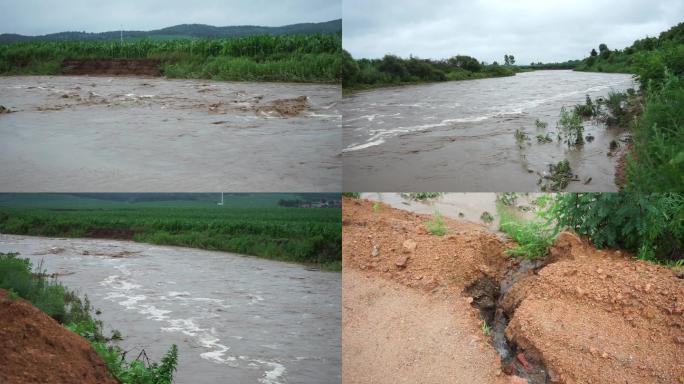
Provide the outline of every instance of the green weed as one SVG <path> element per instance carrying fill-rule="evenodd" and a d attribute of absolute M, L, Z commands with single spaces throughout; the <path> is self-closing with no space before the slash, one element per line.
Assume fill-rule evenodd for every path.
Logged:
<path fill-rule="evenodd" d="M 443 236 L 448 232 L 446 225 L 442 216 L 437 210 L 435 213 L 432 219 L 426 223 L 426 228 L 429 233 L 436 236 Z"/>

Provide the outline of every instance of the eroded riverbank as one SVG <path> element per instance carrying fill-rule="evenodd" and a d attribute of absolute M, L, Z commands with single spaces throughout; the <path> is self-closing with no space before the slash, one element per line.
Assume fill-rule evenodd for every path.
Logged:
<path fill-rule="evenodd" d="M 235 192 L 251 192 L 259 190 L 328 192 L 340 191 L 341 183 L 339 85 L 309 84 L 217 82 L 194 80 L 171 80 L 149 77 L 49 76 L 0 77 L 0 103 L 12 112 L 0 116 L 0 160 L 4 164 L 0 171 L 0 183 L 3 191 L 63 192 L 76 190 L 109 192 L 146 190 L 180 192 L 229 190 Z"/>
<path fill-rule="evenodd" d="M 599 191 L 617 191 L 614 179 L 617 159 L 608 155 L 611 141 L 622 142 L 628 135 L 623 130 L 592 121 L 584 122 L 584 133 L 594 138 L 580 148 L 569 148 L 555 139 L 556 126 L 561 108 L 583 103 L 587 94 L 594 98 L 607 95 L 610 90 L 621 91 L 636 86 L 631 76 L 622 74 L 584 73 L 568 71 L 537 71 L 524 73 L 511 77 L 410 86 L 361 92 L 343 98 L 343 161 L 345 169 L 344 189 L 350 191 L 413 191 L 417 190 L 480 191 L 539 191 L 538 179 L 548 171 L 548 166 L 567 158 L 573 170 L 583 181 L 591 178 L 591 183 L 573 182 L 566 190 Z M 514 136 L 516 129 L 525 130 L 533 140 L 521 149 Z M 552 143 L 537 143 L 535 135 L 548 133 L 554 138 Z M 534 124 L 537 119 L 548 123 L 547 128 L 541 129 Z"/>
<path fill-rule="evenodd" d="M 344 297 L 343 332 L 343 354 L 346 383 L 393 383 L 412 373 L 402 370 L 413 364 L 439 364 L 439 369 L 421 377 L 424 383 L 513 383 L 517 384 L 574 383 L 671 383 L 684 376 L 684 367 L 679 358 L 684 351 L 684 280 L 668 268 L 638 260 L 619 250 L 599 250 L 570 232 L 562 232 L 555 241 L 546 258 L 534 263 L 511 257 L 505 251 L 514 244 L 482 226 L 445 217 L 446 235 L 434 236 L 425 229 L 430 216 L 412 212 L 412 205 L 403 210 L 365 200 L 345 199 L 343 210 L 343 266 L 357 287 Z M 394 309 L 389 304 L 408 287 L 410 298 L 409 308 Z M 373 346 L 374 352 L 360 357 L 346 352 L 348 344 Z M 382 373 L 385 366 L 397 367 L 400 377 L 373 375 L 376 365 Z M 374 320 L 367 327 L 352 320 L 358 316 Z M 392 343 L 385 343 L 384 329 L 391 329 Z M 453 358 L 439 360 L 446 352 Z M 467 373 L 473 367 L 477 367 L 476 373 Z M 457 342 L 448 342 L 455 334 Z M 501 358 L 493 361 L 492 354 Z"/>
<path fill-rule="evenodd" d="M 255 382 L 273 384 L 290 382 L 305 383 L 340 383 L 340 274 L 306 269 L 302 266 L 225 253 L 182 248 L 157 246 L 123 241 L 83 239 L 59 239 L 6 235 L 0 235 L 0 252 L 17 252 L 55 274 L 66 285 L 88 295 L 95 307 L 102 310 L 101 318 L 106 325 L 119 330 L 124 336 L 121 346 L 134 356 L 143 348 L 153 358 L 159 358 L 174 342 L 179 348 L 178 383 Z"/>

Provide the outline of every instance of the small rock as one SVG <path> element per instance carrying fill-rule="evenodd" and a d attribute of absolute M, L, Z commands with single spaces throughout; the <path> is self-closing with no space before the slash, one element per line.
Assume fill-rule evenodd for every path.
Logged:
<path fill-rule="evenodd" d="M 596 355 L 598 352 L 598 351 L 595 347 L 591 347 L 590 346 L 589 351 L 592 355 Z"/>
<path fill-rule="evenodd" d="M 601 355 L 602 358 L 606 359 L 610 356 L 605 352 L 603 352 Z"/>
<path fill-rule="evenodd" d="M 405 268 L 408 260 L 408 256 L 403 255 L 405 256 L 401 256 L 395 261 L 395 265 L 399 268 Z"/>
<path fill-rule="evenodd" d="M 371 255 L 373 257 L 377 257 L 379 254 L 379 247 L 376 245 L 374 245 L 372 250 Z"/>
<path fill-rule="evenodd" d="M 651 290 L 652 286 L 650 283 L 647 283 L 644 288 L 645 293 L 646 292 L 649 292 Z"/>
<path fill-rule="evenodd" d="M 527 361 L 523 352 L 519 352 L 516 357 L 517 359 L 523 367 L 524 369 L 529 371 L 531 368 L 530 364 Z"/>
<path fill-rule="evenodd" d="M 467 303 L 470 304 L 474 301 L 474 298 L 472 297 L 467 297 L 466 300 Z"/>
<path fill-rule="evenodd" d="M 528 384 L 528 380 L 522 378 L 518 376 L 511 376 L 509 380 L 509 383 L 512 384 Z"/>
<path fill-rule="evenodd" d="M 683 344 L 684 346 L 684 336 L 677 336 L 674 338 L 675 342 L 675 343 L 679 344 Z"/>
<path fill-rule="evenodd" d="M 414 239 L 408 239 L 404 241 L 402 245 L 402 249 L 404 253 L 411 253 L 416 250 L 417 244 Z"/>
<path fill-rule="evenodd" d="M 581 287 L 577 286 L 576 289 L 576 291 L 579 296 L 583 296 L 585 292 Z"/>

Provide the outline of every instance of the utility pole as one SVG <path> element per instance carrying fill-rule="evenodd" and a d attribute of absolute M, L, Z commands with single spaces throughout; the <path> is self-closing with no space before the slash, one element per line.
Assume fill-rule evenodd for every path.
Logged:
<path fill-rule="evenodd" d="M 122 46 L 123 44 L 123 31 L 122 27 L 123 28 L 121 24 L 120 33 L 120 40 Z"/>

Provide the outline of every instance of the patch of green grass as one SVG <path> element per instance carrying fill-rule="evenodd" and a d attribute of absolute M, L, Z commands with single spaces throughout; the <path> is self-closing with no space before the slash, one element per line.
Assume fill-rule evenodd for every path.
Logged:
<path fill-rule="evenodd" d="M 374 213 L 379 213 L 381 209 L 381 206 L 379 202 L 374 202 L 372 208 Z"/>
<path fill-rule="evenodd" d="M 562 107 L 559 120 L 557 123 L 557 127 L 559 131 L 559 135 L 562 133 L 565 142 L 570 148 L 584 144 L 584 139 L 583 135 L 584 129 L 581 116 L 574 111 L 569 111 Z"/>
<path fill-rule="evenodd" d="M 540 134 L 536 135 L 537 142 L 541 144 L 548 143 L 552 142 L 553 140 L 548 133 L 546 135 L 542 135 Z"/>
<path fill-rule="evenodd" d="M 444 236 L 448 231 L 447 227 L 441 214 L 436 210 L 432 219 L 426 223 L 426 228 L 429 233 L 436 236 Z"/>
<path fill-rule="evenodd" d="M 506 250 L 506 254 L 516 257 L 521 257 L 529 259 L 535 259 L 546 255 L 557 234 L 557 230 L 550 225 L 547 221 L 539 218 L 531 219 L 525 219 L 519 216 L 514 210 L 497 202 L 497 209 L 500 220 L 500 229 L 511 237 L 518 245 Z"/>
<path fill-rule="evenodd" d="M 508 206 L 513 206 L 517 203 L 518 193 L 514 192 L 503 192 L 505 193 L 501 193 L 497 194 L 497 201 L 500 201 L 503 205 Z"/>
<path fill-rule="evenodd" d="M 483 335 L 487 337 L 491 336 L 491 328 L 483 318 L 481 328 Z"/>
<path fill-rule="evenodd" d="M 406 199 L 411 200 L 422 201 L 431 199 L 435 199 L 442 196 L 444 194 L 440 192 L 409 192 L 407 193 L 401 193 L 401 196 Z"/>
<path fill-rule="evenodd" d="M 488 211 L 484 211 L 481 215 L 480 218 L 484 223 L 489 224 L 493 222 L 494 221 L 494 217 Z"/>
<path fill-rule="evenodd" d="M 341 194 L 345 197 L 347 197 L 355 199 L 359 199 L 361 195 L 361 193 L 357 192 L 344 192 Z"/>
<path fill-rule="evenodd" d="M 574 176 L 568 160 L 566 159 L 561 161 L 556 164 L 549 164 L 549 171 L 550 175 L 547 177 L 548 183 L 542 184 L 541 191 L 561 191 L 565 189 L 568 185 L 571 180 L 573 180 Z"/>
<path fill-rule="evenodd" d="M 516 129 L 514 133 L 514 137 L 519 146 L 522 147 L 524 143 L 525 143 L 530 140 L 529 136 L 525 131 L 518 129 Z"/>
<path fill-rule="evenodd" d="M 543 129 L 547 128 L 548 124 L 548 123 L 539 119 L 536 119 L 535 122 L 535 126 L 540 129 Z"/>

